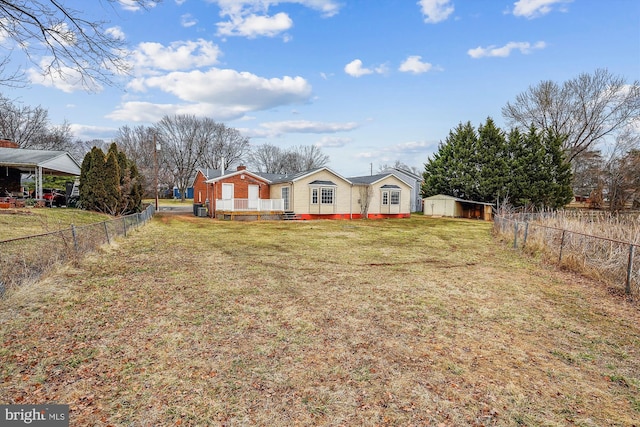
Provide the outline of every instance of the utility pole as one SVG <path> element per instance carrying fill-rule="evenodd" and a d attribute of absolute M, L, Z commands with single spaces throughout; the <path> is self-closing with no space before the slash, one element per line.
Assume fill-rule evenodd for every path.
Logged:
<path fill-rule="evenodd" d="M 153 136 L 154 154 L 154 158 L 155 180 L 155 207 L 156 213 L 158 210 L 158 161 L 157 154 L 160 149 L 160 145 L 156 140 L 156 135 L 155 131 Z"/>

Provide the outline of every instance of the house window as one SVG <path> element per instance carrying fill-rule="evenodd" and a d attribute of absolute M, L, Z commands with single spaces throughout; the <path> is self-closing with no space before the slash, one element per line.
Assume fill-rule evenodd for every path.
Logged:
<path fill-rule="evenodd" d="M 334 200 L 334 189 L 332 188 L 321 188 L 321 203 L 324 204 L 333 204 Z"/>
<path fill-rule="evenodd" d="M 398 191 L 391 191 L 390 197 L 392 206 L 393 205 L 399 205 L 400 203 L 400 192 Z"/>
<path fill-rule="evenodd" d="M 388 205 L 389 203 L 389 193 L 387 191 L 383 191 L 385 192 L 382 192 L 382 205 Z"/>
<path fill-rule="evenodd" d="M 314 204 L 318 204 L 318 188 L 312 188 L 311 197 L 311 203 Z"/>

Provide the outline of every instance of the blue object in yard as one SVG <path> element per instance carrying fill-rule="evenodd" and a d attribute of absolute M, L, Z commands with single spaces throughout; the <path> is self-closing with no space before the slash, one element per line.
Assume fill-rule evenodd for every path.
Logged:
<path fill-rule="evenodd" d="M 193 197 L 194 192 L 193 187 L 188 187 L 187 190 L 186 195 L 186 199 L 192 199 Z M 178 188 L 174 186 L 173 191 L 173 196 L 176 200 L 177 199 L 181 198 L 181 194 Z"/>

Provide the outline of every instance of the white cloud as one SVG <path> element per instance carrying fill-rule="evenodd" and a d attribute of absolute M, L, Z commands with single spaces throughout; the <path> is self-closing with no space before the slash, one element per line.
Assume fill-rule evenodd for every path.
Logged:
<path fill-rule="evenodd" d="M 327 136 L 320 139 L 315 145 L 321 148 L 341 148 L 352 142 L 353 140 L 352 138 L 336 137 L 331 137 Z"/>
<path fill-rule="evenodd" d="M 350 131 L 359 127 L 359 124 L 354 122 L 339 123 L 333 122 L 319 122 L 303 120 L 296 121 L 291 121 L 269 122 L 261 123 L 261 127 L 267 130 L 270 135 L 275 136 L 287 133 L 314 133 L 312 134 L 332 133 Z"/>
<path fill-rule="evenodd" d="M 360 77 L 364 75 L 371 74 L 373 73 L 373 70 L 363 67 L 363 62 L 359 59 L 355 59 L 344 67 L 344 71 L 348 74 L 354 77 Z"/>
<path fill-rule="evenodd" d="M 513 50 L 518 50 L 523 54 L 529 54 L 534 50 L 546 48 L 546 42 L 540 41 L 532 45 L 528 42 L 510 42 L 501 47 L 492 46 L 484 47 L 479 47 L 467 50 L 468 55 L 475 59 L 486 57 L 508 57 Z"/>
<path fill-rule="evenodd" d="M 375 73 L 378 74 L 388 74 L 388 65 L 384 64 L 379 65 L 373 68 L 367 68 L 363 67 L 363 62 L 359 59 L 355 59 L 345 66 L 344 69 L 345 73 L 354 77 L 360 77 L 366 75 Z"/>
<path fill-rule="evenodd" d="M 421 154 L 425 152 L 425 150 L 432 149 L 434 144 L 423 141 L 420 142 L 416 141 L 411 141 L 409 142 L 401 143 L 388 147 L 382 150 L 385 152 L 397 153 L 398 155 L 417 154 Z"/>
<path fill-rule="evenodd" d="M 72 93 L 78 91 L 100 92 L 103 88 L 100 84 L 90 78 L 79 71 L 73 68 L 61 66 L 58 72 L 53 71 L 45 74 L 41 71 L 48 69 L 53 61 L 52 57 L 43 57 L 40 62 L 40 70 L 33 68 L 27 69 L 27 77 L 32 84 L 55 88 L 61 90 L 66 93 Z"/>
<path fill-rule="evenodd" d="M 115 39 L 122 40 L 126 38 L 125 34 L 119 26 L 114 26 L 116 27 L 111 27 L 106 29 L 105 34 L 109 35 Z"/>
<path fill-rule="evenodd" d="M 118 120 L 151 121 L 167 114 L 184 114 L 207 115 L 219 120 L 229 120 L 243 117 L 246 113 L 268 109 L 284 105 L 309 102 L 312 92 L 311 87 L 307 81 L 301 77 L 263 78 L 247 72 L 238 72 L 234 70 L 213 68 L 207 71 L 173 72 L 168 74 L 137 78 L 130 83 L 129 88 L 134 91 L 144 91 L 155 89 L 174 95 L 182 102 L 175 104 L 156 104 L 136 101 L 126 102 L 108 117 Z"/>
<path fill-rule="evenodd" d="M 177 41 L 172 43 L 168 46 L 153 42 L 148 42 L 140 43 L 135 51 L 132 52 L 130 56 L 134 66 L 138 71 L 143 73 L 153 70 L 161 70 L 170 71 L 200 67 L 209 66 L 218 62 L 218 58 L 221 54 L 219 47 L 208 40 L 199 39 L 198 41 Z"/>
<path fill-rule="evenodd" d="M 399 66 L 399 71 L 404 72 L 410 72 L 414 74 L 419 74 L 427 72 L 433 69 L 433 65 L 427 62 L 422 62 L 421 56 L 410 56 Z"/>
<path fill-rule="evenodd" d="M 254 38 L 262 36 L 274 37 L 283 32 L 289 29 L 293 26 L 293 22 L 289 16 L 284 12 L 280 12 L 273 16 L 251 14 L 247 16 L 239 16 L 235 17 L 230 21 L 218 23 L 218 35 L 225 36 L 242 36 L 250 38 Z"/>
<path fill-rule="evenodd" d="M 246 72 L 240 72 L 229 69 L 218 69 L 214 68 L 204 72 L 196 70 L 188 72 L 174 72 L 161 76 L 153 76 L 145 79 L 143 83 L 146 88 L 155 88 L 174 95 L 183 100 L 193 102 L 200 102 L 224 105 L 239 105 L 248 111 L 262 110 L 282 105 L 306 102 L 311 95 L 311 87 L 307 81 L 301 77 L 265 78 Z"/>
<path fill-rule="evenodd" d="M 362 153 L 358 153 L 353 156 L 357 159 L 370 159 L 374 158 L 378 156 L 378 153 L 374 152 L 360 152 Z"/>
<path fill-rule="evenodd" d="M 293 27 L 293 22 L 287 13 L 281 12 L 274 15 L 269 15 L 269 9 L 273 6 L 284 3 L 291 3 L 298 4 L 321 12 L 324 17 L 331 17 L 338 13 L 341 4 L 334 0 L 209 0 L 220 7 L 220 16 L 227 17 L 227 21 L 217 23 L 219 36 L 240 36 L 252 38 L 263 36 L 274 37 Z M 286 36 L 284 41 L 288 41 L 290 37 Z"/>
<path fill-rule="evenodd" d="M 437 23 L 446 20 L 454 11 L 454 7 L 450 0 L 419 0 L 418 3 L 421 6 L 422 12 L 425 17 L 425 23 Z"/>
<path fill-rule="evenodd" d="M 177 5 L 180 6 L 186 2 L 186 0 L 174 0 Z"/>
<path fill-rule="evenodd" d="M 192 14 L 186 13 L 188 14 L 183 14 L 181 17 L 181 26 L 185 28 L 188 28 L 194 26 L 198 23 L 198 20 L 191 15 Z"/>
<path fill-rule="evenodd" d="M 75 124 L 70 124 L 70 130 L 75 137 L 76 138 L 81 140 L 88 141 L 96 139 L 111 139 L 115 136 L 117 132 L 117 128 Z"/>
<path fill-rule="evenodd" d="M 573 0 L 520 0 L 514 3 L 514 7 L 513 14 L 516 16 L 521 16 L 530 19 L 536 18 L 550 13 L 554 7 L 558 7 L 563 11 L 567 10 L 565 4 L 570 2 Z"/>
<path fill-rule="evenodd" d="M 133 11 L 137 11 L 142 9 L 142 6 L 135 0 L 118 0 L 121 6 L 124 10 Z M 148 7 L 155 7 L 156 3 L 152 1 L 147 3 Z"/>
<path fill-rule="evenodd" d="M 234 106 L 217 105 L 204 103 L 186 104 L 160 104 L 148 102 L 134 101 L 124 103 L 105 117 L 115 120 L 129 122 L 142 122 L 153 123 L 158 121 L 166 115 L 177 115 L 184 114 L 210 117 L 218 121 L 231 120 L 241 117 L 245 112 L 242 108 Z"/>

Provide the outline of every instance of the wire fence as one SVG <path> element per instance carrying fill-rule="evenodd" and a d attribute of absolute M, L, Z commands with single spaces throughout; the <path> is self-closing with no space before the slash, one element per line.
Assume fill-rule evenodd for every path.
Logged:
<path fill-rule="evenodd" d="M 525 215 L 521 216 L 507 216 L 495 215 L 494 220 L 494 232 L 512 239 L 514 249 L 531 248 L 541 248 L 548 256 L 559 265 L 570 268 L 576 271 L 586 273 L 608 282 L 622 290 L 628 295 L 637 300 L 640 296 L 640 244 L 626 241 L 602 237 L 556 227 L 536 223 L 536 219 Z"/>
<path fill-rule="evenodd" d="M 116 237 L 125 236 L 133 230 L 147 223 L 154 216 L 155 208 L 152 204 L 142 212 L 121 217 L 111 220 L 77 227 L 73 225 L 69 228 L 53 232 L 0 241 L 0 298 L 8 290 L 39 278 L 54 266 L 82 258 L 86 254 L 94 251 L 103 244 L 110 244 Z"/>

